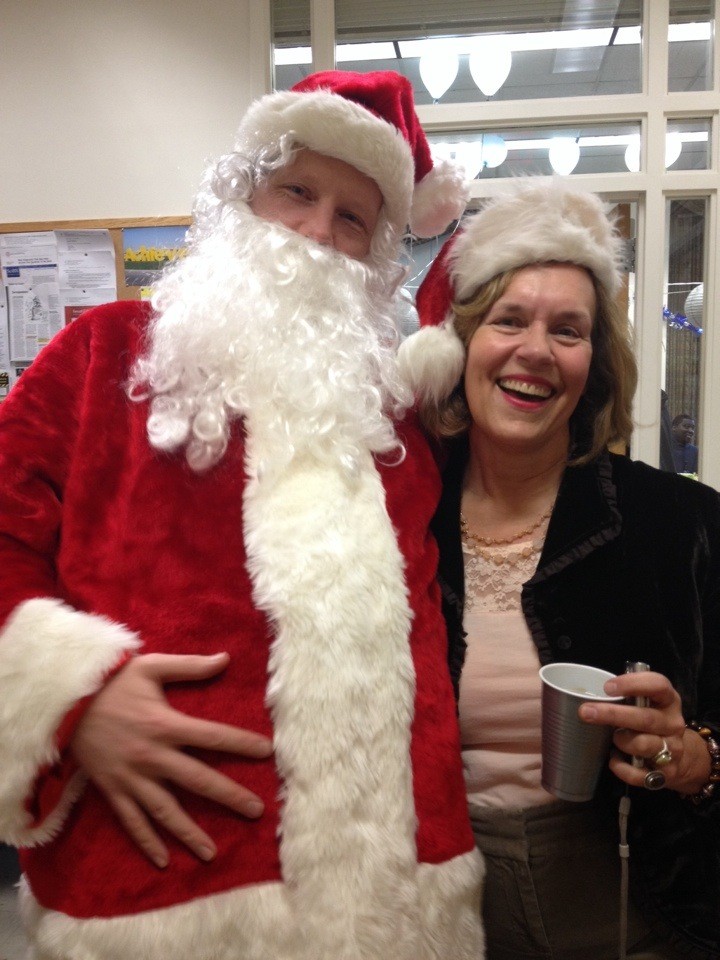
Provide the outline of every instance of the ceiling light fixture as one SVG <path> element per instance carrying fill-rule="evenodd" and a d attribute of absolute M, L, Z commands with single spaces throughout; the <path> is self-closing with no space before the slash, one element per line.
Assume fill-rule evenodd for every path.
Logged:
<path fill-rule="evenodd" d="M 591 30 L 539 31 L 535 33 L 488 35 L 494 42 L 501 36 L 504 40 L 510 52 L 534 50 L 578 48 L 590 46 L 607 46 L 612 36 L 612 30 L 603 28 Z M 393 41 L 383 42 L 341 44 L 336 47 L 336 62 L 361 62 L 365 60 L 397 59 Z M 711 25 L 708 21 L 683 24 L 670 24 L 668 32 L 668 42 L 708 41 L 711 37 Z M 278 47 L 274 46 L 274 62 L 276 66 L 312 64 L 311 46 Z M 421 57 L 437 43 L 437 39 L 396 40 L 403 59 Z M 639 45 L 641 41 L 641 29 L 639 25 L 620 28 L 612 40 L 613 46 L 626 45 Z M 478 43 L 487 37 L 444 38 L 442 42 L 452 45 L 453 52 L 459 55 L 470 55 Z"/>

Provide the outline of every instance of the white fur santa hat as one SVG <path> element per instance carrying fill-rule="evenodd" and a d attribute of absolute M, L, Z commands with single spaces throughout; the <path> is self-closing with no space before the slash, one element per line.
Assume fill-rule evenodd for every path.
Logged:
<path fill-rule="evenodd" d="M 297 142 L 319 153 L 345 161 L 375 181 L 382 192 L 389 221 L 399 234 L 408 226 L 419 237 L 436 236 L 463 213 L 467 197 L 466 186 L 461 170 L 449 161 L 433 162 L 428 143 L 415 111 L 411 84 L 406 78 L 392 71 L 379 71 L 362 74 L 346 71 L 325 71 L 310 75 L 288 91 L 274 93 L 261 98 L 251 105 L 240 126 L 235 147 L 237 151 L 253 153 L 289 134 Z"/>
<path fill-rule="evenodd" d="M 482 210 L 468 217 L 439 253 L 418 290 L 417 307 L 421 329 L 403 342 L 400 349 L 400 362 L 404 378 L 415 394 L 436 402 L 448 396 L 460 380 L 465 362 L 465 350 L 453 327 L 452 302 L 470 300 L 484 283 L 509 270 L 538 263 L 557 262 L 576 264 L 589 270 L 612 300 L 621 287 L 623 241 L 608 213 L 610 208 L 596 195 L 569 185 L 559 178 L 530 177 L 512 181 L 504 192 L 489 200 Z"/>

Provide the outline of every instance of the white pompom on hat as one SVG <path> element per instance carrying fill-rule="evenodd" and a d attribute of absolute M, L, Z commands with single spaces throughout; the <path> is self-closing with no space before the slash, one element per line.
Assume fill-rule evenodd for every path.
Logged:
<path fill-rule="evenodd" d="M 622 282 L 623 241 L 610 216 L 610 208 L 597 195 L 570 185 L 559 178 L 531 177 L 511 182 L 503 192 L 490 199 L 480 211 L 467 217 L 457 232 L 446 243 L 423 280 L 417 295 L 417 307 L 421 329 L 402 343 L 400 361 L 404 378 L 416 395 L 437 401 L 449 395 L 459 381 L 464 363 L 464 349 L 453 327 L 452 302 L 470 300 L 484 283 L 509 270 L 540 263 L 556 262 L 576 264 L 589 270 L 611 299 L 617 295 Z M 462 364 L 458 367 L 458 348 L 462 354 Z"/>
<path fill-rule="evenodd" d="M 408 227 L 419 237 L 437 236 L 462 215 L 467 198 L 467 189 L 462 170 L 449 161 L 433 162 L 428 143 L 415 111 L 411 84 L 406 78 L 392 71 L 379 71 L 362 74 L 348 71 L 325 71 L 312 74 L 289 90 L 270 94 L 254 102 L 243 119 L 237 135 L 235 150 L 251 154 L 280 140 L 282 136 L 289 135 L 298 143 L 321 154 L 345 161 L 375 181 L 382 193 L 389 221 L 400 235 Z"/>

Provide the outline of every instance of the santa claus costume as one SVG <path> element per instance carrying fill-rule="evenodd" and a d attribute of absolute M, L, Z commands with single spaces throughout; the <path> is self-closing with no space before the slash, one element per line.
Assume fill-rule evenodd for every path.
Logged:
<path fill-rule="evenodd" d="M 94 308 L 58 335 L 23 376 L 0 411 L 0 837 L 22 848 L 22 909 L 35 960 L 476 960 L 484 952 L 479 907 L 482 868 L 467 818 L 454 698 L 445 661 L 446 637 L 435 578 L 436 547 L 426 531 L 440 492 L 435 463 L 404 402 L 388 334 L 388 275 L 315 248 L 281 227 L 256 221 L 243 202 L 216 189 L 202 200 L 223 229 L 199 230 L 187 261 L 170 278 L 153 305 L 126 303 Z M 210 654 L 229 652 L 229 667 L 211 681 L 167 685 L 166 698 L 177 710 L 272 736 L 275 754 L 264 761 L 199 751 L 200 758 L 262 797 L 266 813 L 252 822 L 195 794 L 178 791 L 181 804 L 218 845 L 216 859 L 204 863 L 171 837 L 168 869 L 153 866 L 125 834 L 100 791 L 74 766 L 67 744 L 87 702 L 128 658 L 138 653 Z M 270 95 L 253 104 L 241 127 L 235 153 L 258 158 L 258 147 L 292 133 L 292 142 L 346 161 L 377 181 L 383 195 L 385 241 L 397 244 L 414 196 L 431 191 L 417 220 L 431 232 L 444 226 L 458 182 L 433 167 L 403 79 L 395 74 L 328 74 L 310 78 L 293 91 Z"/>

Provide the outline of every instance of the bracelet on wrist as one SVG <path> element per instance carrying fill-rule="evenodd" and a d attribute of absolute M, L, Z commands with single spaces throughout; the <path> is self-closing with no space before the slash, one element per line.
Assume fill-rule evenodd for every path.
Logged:
<path fill-rule="evenodd" d="M 704 741 L 710 756 L 711 766 L 709 779 L 697 793 L 688 797 L 696 805 L 712 798 L 720 781 L 720 743 L 715 737 L 712 729 L 697 721 L 686 721 L 686 727 L 696 732 Z"/>

